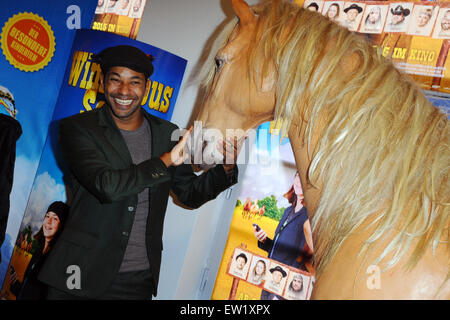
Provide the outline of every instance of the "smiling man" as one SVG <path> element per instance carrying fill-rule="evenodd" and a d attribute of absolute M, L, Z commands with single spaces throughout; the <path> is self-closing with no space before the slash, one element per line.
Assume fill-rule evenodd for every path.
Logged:
<path fill-rule="evenodd" d="M 233 164 L 219 165 L 200 175 L 194 174 L 190 165 L 183 163 L 186 156 L 183 152 L 190 130 L 185 134 L 180 142 L 171 141 L 172 132 L 178 129 L 176 125 L 151 115 L 140 106 L 150 82 L 149 78 L 153 72 L 152 58 L 133 46 L 118 46 L 105 49 L 93 58 L 100 64 L 103 73 L 101 85 L 104 90 L 106 103 L 103 107 L 61 120 L 60 127 L 60 144 L 71 174 L 73 198 L 66 227 L 48 259 L 39 278 L 50 286 L 48 299 L 151 299 L 152 295 L 156 296 L 161 260 L 163 223 L 170 189 L 175 194 L 180 202 L 189 207 L 196 208 L 215 197 L 221 192 L 237 182 L 237 167 Z M 73 279 L 77 280 L 77 286 L 69 285 Z M 238 150 L 231 150 L 236 160 Z M 73 275 L 70 270 L 78 270 Z"/>

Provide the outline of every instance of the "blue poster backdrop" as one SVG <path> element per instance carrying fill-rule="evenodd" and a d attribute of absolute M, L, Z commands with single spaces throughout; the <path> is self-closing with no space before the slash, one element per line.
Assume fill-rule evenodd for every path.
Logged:
<path fill-rule="evenodd" d="M 45 144 L 25 211 L 8 270 L 8 275 L 14 270 L 20 282 L 23 282 L 23 277 L 30 259 L 37 252 L 34 236 L 40 229 L 47 209 L 52 202 L 57 201 L 70 202 L 70 188 L 64 179 L 69 176 L 60 152 L 57 139 L 59 119 L 104 106 L 103 93 L 100 87 L 100 68 L 98 64 L 92 62 L 92 54 L 97 53 L 108 47 L 119 45 L 132 45 L 153 56 L 154 72 L 150 79 L 151 83 L 149 91 L 145 95 L 142 105 L 148 112 L 163 119 L 170 120 L 180 88 L 187 62 L 186 60 L 163 50 L 141 42 L 113 34 L 92 30 L 78 30 L 76 34 L 67 64 Z M 15 299 L 18 291 L 10 288 L 18 287 L 12 284 L 11 276 L 4 277 L 3 287 L 0 294 L 3 299 Z"/>
<path fill-rule="evenodd" d="M 0 58 L 0 85 L 13 95 L 17 112 L 16 118 L 22 126 L 23 134 L 17 142 L 16 157 L 13 186 L 11 191 L 9 216 L 5 239 L 1 248 L 2 261 L 0 265 L 0 284 L 2 283 L 28 199 L 47 134 L 48 128 L 58 96 L 59 89 L 64 75 L 63 71 L 67 63 L 75 34 L 77 28 L 86 28 L 90 26 L 93 18 L 96 5 L 96 1 L 88 0 L 61 0 L 55 1 L 45 0 L 22 0 L 3 3 L 0 12 L 0 29 L 2 40 L 10 36 L 16 36 L 15 44 L 24 42 L 23 36 L 13 32 L 7 34 L 5 26 L 17 16 L 28 14 L 33 14 L 36 19 L 42 19 L 49 27 L 49 33 L 54 36 L 54 52 L 47 64 L 37 71 L 27 71 L 19 69 L 8 60 L 4 48 L 1 49 Z M 19 61 L 24 53 L 24 45 L 12 46 L 11 51 Z M 17 30 L 12 28 L 11 32 Z"/>

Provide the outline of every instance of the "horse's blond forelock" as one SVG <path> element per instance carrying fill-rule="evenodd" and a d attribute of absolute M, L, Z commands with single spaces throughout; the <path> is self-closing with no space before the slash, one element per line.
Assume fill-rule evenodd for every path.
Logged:
<path fill-rule="evenodd" d="M 299 134 L 310 149 L 312 136 L 319 123 L 323 124 L 318 144 L 310 152 L 312 158 L 307 174 L 308 184 L 323 186 L 318 207 L 312 219 L 317 277 L 334 257 L 345 240 L 366 222 L 370 220 L 371 235 L 362 248 L 361 254 L 381 240 L 390 239 L 374 264 L 387 259 L 386 268 L 395 265 L 414 243 L 413 251 L 408 260 L 408 266 L 413 267 L 430 247 L 435 248 L 444 240 L 448 251 L 450 190 L 448 176 L 450 157 L 448 121 L 446 116 L 430 104 L 416 85 L 406 76 L 402 74 L 364 39 L 331 22 L 317 13 L 313 13 L 287 1 L 273 0 L 252 8 L 259 17 L 257 27 L 261 36 L 250 51 L 249 68 L 261 57 L 275 67 L 276 91 L 275 121 L 282 121 L 283 129 L 288 131 L 294 118 L 307 122 Z M 356 65 L 347 71 L 342 63 L 351 56 L 356 57 Z M 231 24 L 222 39 L 226 38 L 235 25 Z M 271 69 L 263 66 L 263 72 Z"/>

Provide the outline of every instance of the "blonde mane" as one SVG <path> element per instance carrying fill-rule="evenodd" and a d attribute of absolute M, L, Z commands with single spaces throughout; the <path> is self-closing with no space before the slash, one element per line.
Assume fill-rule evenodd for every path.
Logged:
<path fill-rule="evenodd" d="M 252 48 L 250 63 L 262 58 L 267 64 L 272 63 L 276 70 L 276 93 L 275 120 L 282 120 L 285 130 L 289 129 L 294 118 L 301 119 L 306 123 L 299 135 L 310 150 L 311 162 L 308 172 L 308 183 L 322 186 L 320 202 L 312 220 L 317 276 L 333 258 L 346 238 L 369 220 L 373 232 L 362 249 L 361 254 L 377 241 L 389 238 L 389 243 L 374 263 L 378 263 L 385 258 L 389 260 L 385 267 L 393 267 L 410 247 L 414 250 L 408 260 L 408 267 L 414 267 L 429 247 L 436 248 L 439 243 L 445 242 L 449 253 L 449 202 L 450 192 L 448 174 L 450 162 L 449 133 L 447 116 L 431 105 L 414 82 L 400 72 L 364 39 L 333 23 L 319 14 L 308 11 L 286 1 L 274 0 L 252 8 L 259 17 L 257 30 L 262 30 L 261 37 Z M 322 129 L 316 146 L 311 147 L 311 137 L 319 124 Z M 232 28 L 237 22 L 233 20 L 217 45 L 225 44 Z M 355 56 L 353 70 L 345 70 L 342 63 Z M 207 88 L 212 78 L 211 73 L 205 82 Z"/>

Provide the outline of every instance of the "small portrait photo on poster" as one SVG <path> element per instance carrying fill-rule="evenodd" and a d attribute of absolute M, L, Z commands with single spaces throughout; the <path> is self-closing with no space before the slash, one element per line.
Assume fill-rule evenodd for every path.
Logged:
<path fill-rule="evenodd" d="M 247 276 L 252 258 L 252 254 L 249 253 L 238 248 L 236 248 L 233 255 L 232 260 L 230 264 L 229 270 L 229 274 L 242 279 L 244 280 L 248 277 Z"/>
<path fill-rule="evenodd" d="M 433 38 L 445 39 L 449 39 L 450 37 L 450 7 L 445 7 L 440 9 L 438 15 L 435 27 L 434 26 Z"/>
<path fill-rule="evenodd" d="M 348 30 L 353 31 L 357 31 L 361 22 L 363 14 L 362 13 L 364 10 L 365 4 L 361 3 L 347 2 L 345 2 L 344 6 L 343 13 L 340 18 L 340 24 L 348 29 Z"/>
<path fill-rule="evenodd" d="M 432 5 L 414 5 L 413 9 L 412 18 L 409 24 L 409 28 L 408 29 L 407 34 L 412 35 L 426 36 L 430 36 L 437 16 L 437 11 L 438 11 L 436 7 Z"/>
<path fill-rule="evenodd" d="M 319 12 L 319 14 L 322 10 L 324 2 L 323 1 L 311 0 L 305 0 L 304 4 L 304 8 L 309 10 L 312 11 Z"/>
<path fill-rule="evenodd" d="M 384 29 L 385 32 L 406 32 L 408 27 L 409 22 L 412 15 L 411 14 L 414 3 L 404 3 L 391 3 L 388 14 L 387 22 Z"/>
<path fill-rule="evenodd" d="M 106 9 L 106 13 L 114 13 L 118 14 L 119 8 L 119 0 L 107 0 Z"/>
<path fill-rule="evenodd" d="M 383 29 L 385 23 L 388 10 L 388 5 L 367 5 L 363 17 L 363 21 L 360 28 L 360 33 L 369 33 L 378 34 L 382 33 Z"/>
<path fill-rule="evenodd" d="M 268 276 L 268 272 L 269 260 L 256 255 L 254 255 L 251 264 L 250 268 L 250 272 L 248 274 L 247 281 L 253 284 L 258 286 L 262 286 L 267 278 Z"/>
<path fill-rule="evenodd" d="M 344 3 L 343 1 L 326 1 L 324 5 L 322 12 L 323 15 L 327 18 L 332 21 L 337 22 L 341 16 L 343 11 L 342 10 Z"/>
<path fill-rule="evenodd" d="M 108 0 L 98 0 L 96 9 L 95 10 L 95 14 L 101 14 L 105 13 L 105 8 L 106 10 Z"/>
<path fill-rule="evenodd" d="M 287 285 L 283 297 L 289 300 L 306 300 L 308 297 L 308 292 L 310 289 L 310 284 L 311 280 L 310 276 L 304 275 L 303 274 L 291 271 L 287 279 Z"/>
<path fill-rule="evenodd" d="M 129 17 L 138 19 L 142 18 L 143 13 L 145 6 L 145 4 L 147 0 L 131 0 L 132 2 L 131 9 L 130 7 L 129 13 Z"/>
<path fill-rule="evenodd" d="M 265 283 L 264 286 L 265 289 L 274 293 L 278 295 L 282 295 L 284 287 L 285 287 L 288 273 L 289 273 L 289 269 L 283 266 L 272 261 L 270 264 L 269 269 L 269 274 L 268 278 Z"/>
<path fill-rule="evenodd" d="M 133 0 L 119 0 L 118 4 L 117 5 L 118 7 L 116 13 L 123 16 L 128 16 L 128 12 L 129 13 L 132 1 Z"/>

